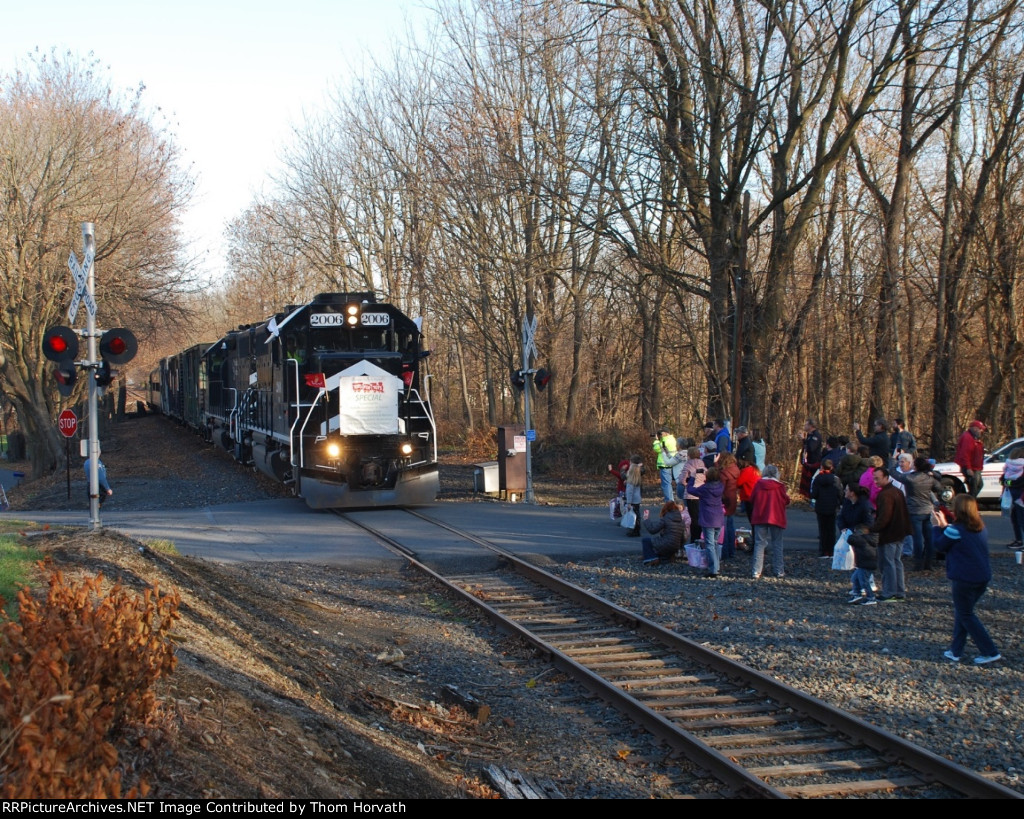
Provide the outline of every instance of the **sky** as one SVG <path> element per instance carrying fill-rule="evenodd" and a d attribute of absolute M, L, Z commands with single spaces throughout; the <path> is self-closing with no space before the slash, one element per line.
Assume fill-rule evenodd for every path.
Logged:
<path fill-rule="evenodd" d="M 28 55 L 35 50 L 96 57 L 114 89 L 128 91 L 145 85 L 144 104 L 151 110 L 159 108 L 185 162 L 197 180 L 194 203 L 182 221 L 205 278 L 214 278 L 225 270 L 223 229 L 268 183 L 268 177 L 279 167 L 278 158 L 293 129 L 301 124 L 303 113 L 323 109 L 328 91 L 358 72 L 370 54 L 385 58 L 392 42 L 405 39 L 406 28 L 427 17 L 424 0 L 183 0 L 171 4 L 133 0 L 42 0 L 34 3 L 9 0 L 0 5 L 0 75 L 30 64 Z"/>

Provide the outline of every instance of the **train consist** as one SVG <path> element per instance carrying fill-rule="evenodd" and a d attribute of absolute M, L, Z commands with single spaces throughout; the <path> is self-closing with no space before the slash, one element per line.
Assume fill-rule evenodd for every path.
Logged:
<path fill-rule="evenodd" d="M 392 305 L 379 303 L 373 293 L 331 293 L 319 295 L 308 304 L 290 307 L 263 322 L 238 328 L 215 342 L 197 345 L 162 360 L 150 378 L 149 403 L 170 417 L 190 427 L 246 464 L 288 485 L 314 509 L 417 505 L 434 501 L 439 489 L 435 422 L 421 385 L 422 337 L 419 325 Z"/>

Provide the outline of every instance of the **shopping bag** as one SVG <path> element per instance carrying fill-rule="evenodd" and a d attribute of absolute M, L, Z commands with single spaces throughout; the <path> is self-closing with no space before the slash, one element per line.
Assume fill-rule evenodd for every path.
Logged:
<path fill-rule="evenodd" d="M 848 542 L 849 534 L 849 530 L 843 530 L 834 547 L 832 569 L 839 571 L 848 571 L 854 569 L 854 554 Z"/>
<path fill-rule="evenodd" d="M 631 530 L 635 528 L 637 520 L 636 513 L 631 507 L 623 513 L 620 523 L 620 527 Z"/>
<path fill-rule="evenodd" d="M 708 569 L 708 564 L 707 553 L 703 547 L 690 544 L 685 545 L 687 561 L 691 567 Z"/>
<path fill-rule="evenodd" d="M 1010 516 L 1013 500 L 1009 488 L 1004 488 L 1000 501 L 1001 514 L 1006 517 Z"/>
<path fill-rule="evenodd" d="M 620 499 L 617 497 L 609 500 L 609 507 L 610 519 L 614 521 L 618 520 L 622 514 L 619 503 Z"/>

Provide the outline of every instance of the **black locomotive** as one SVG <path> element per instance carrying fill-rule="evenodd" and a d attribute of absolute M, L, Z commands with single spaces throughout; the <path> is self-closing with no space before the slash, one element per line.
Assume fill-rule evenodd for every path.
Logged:
<path fill-rule="evenodd" d="M 232 453 L 234 457 L 289 485 L 313 508 L 332 508 L 413 505 L 433 502 L 439 489 L 435 422 L 421 387 L 422 337 L 419 325 L 392 305 L 379 303 L 373 293 L 332 293 L 319 295 L 306 305 L 291 306 L 260 324 L 244 326 L 209 344 L 197 345 L 163 360 L 150 379 L 150 403 Z"/>

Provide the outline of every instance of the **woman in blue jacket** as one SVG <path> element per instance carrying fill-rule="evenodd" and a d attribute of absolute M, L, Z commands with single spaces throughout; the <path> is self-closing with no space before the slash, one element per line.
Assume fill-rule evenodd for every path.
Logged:
<path fill-rule="evenodd" d="M 992 576 L 986 530 L 979 514 L 976 498 L 964 492 L 956 496 L 953 505 L 955 522 L 943 528 L 935 526 L 933 533 L 936 551 L 946 555 L 947 576 L 950 580 L 954 610 L 954 625 L 951 646 L 943 655 L 954 663 L 959 661 L 969 634 L 981 653 L 973 662 L 979 666 L 1000 660 L 1001 656 L 984 626 L 974 611 L 975 606 L 985 591 Z"/>

